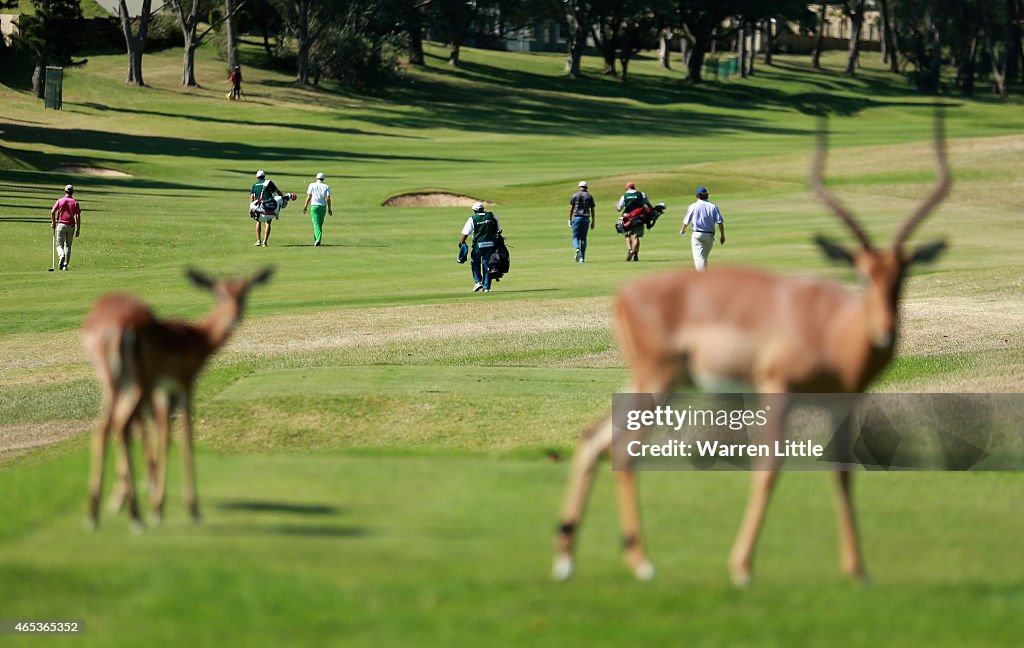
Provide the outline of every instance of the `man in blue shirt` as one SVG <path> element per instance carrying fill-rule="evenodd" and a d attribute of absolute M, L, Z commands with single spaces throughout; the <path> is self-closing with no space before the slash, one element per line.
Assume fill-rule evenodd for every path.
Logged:
<path fill-rule="evenodd" d="M 588 190 L 588 182 L 580 181 L 578 185 L 578 191 L 572 195 L 570 202 L 569 219 L 575 251 L 575 260 L 580 263 L 585 263 L 588 231 L 595 228 L 595 202 Z"/>
<path fill-rule="evenodd" d="M 718 206 L 708 200 L 709 194 L 707 188 L 701 187 L 696 190 L 697 201 L 690 205 L 682 224 L 680 235 L 685 236 L 686 227 L 692 224 L 694 229 L 691 239 L 691 245 L 694 262 L 697 271 L 705 271 L 708 266 L 708 258 L 714 243 L 715 226 L 717 223 L 720 234 L 720 244 L 724 245 L 726 241 L 724 222 Z"/>

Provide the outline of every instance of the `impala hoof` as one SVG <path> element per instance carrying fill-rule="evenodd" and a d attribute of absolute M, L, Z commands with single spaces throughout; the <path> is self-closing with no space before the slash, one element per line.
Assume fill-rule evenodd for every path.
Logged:
<path fill-rule="evenodd" d="M 642 582 L 646 582 L 652 580 L 655 575 L 655 568 L 650 562 L 645 560 L 634 568 L 634 574 L 637 579 Z"/>
<path fill-rule="evenodd" d="M 98 525 L 98 521 L 95 519 L 87 516 L 82 519 L 83 528 L 87 531 L 90 532 L 96 532 Z"/>
<path fill-rule="evenodd" d="M 142 535 L 145 530 L 145 526 L 143 522 L 139 519 L 133 519 L 130 523 L 130 528 L 133 533 L 137 535 Z"/>
<path fill-rule="evenodd" d="M 555 581 L 562 582 L 568 581 L 572 576 L 574 572 L 574 565 L 571 557 L 567 555 L 559 555 L 555 557 L 552 567 L 552 576 Z"/>
<path fill-rule="evenodd" d="M 741 589 L 745 589 L 750 587 L 752 583 L 752 579 L 751 572 L 747 569 L 735 568 L 731 570 L 731 580 L 734 587 Z"/>

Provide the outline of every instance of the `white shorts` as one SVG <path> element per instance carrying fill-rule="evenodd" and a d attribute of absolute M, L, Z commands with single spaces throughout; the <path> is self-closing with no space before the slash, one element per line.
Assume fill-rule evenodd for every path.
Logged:
<path fill-rule="evenodd" d="M 260 214 L 257 218 L 258 222 L 263 223 L 268 223 L 279 218 L 275 215 L 269 214 Z"/>

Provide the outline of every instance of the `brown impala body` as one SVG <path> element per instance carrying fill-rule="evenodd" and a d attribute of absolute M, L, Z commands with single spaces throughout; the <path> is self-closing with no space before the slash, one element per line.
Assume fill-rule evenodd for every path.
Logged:
<path fill-rule="evenodd" d="M 935 143 L 940 178 L 936 187 L 900 230 L 890 248 L 876 249 L 845 206 L 821 183 L 826 146 L 821 136 L 810 181 L 817 195 L 859 240 L 860 248 L 853 253 L 820 237 L 817 242 L 831 259 L 852 264 L 863 286 L 858 295 L 839 282 L 824 279 L 783 276 L 757 270 L 734 268 L 705 272 L 680 272 L 650 277 L 627 285 L 616 299 L 614 313 L 619 342 L 632 376 L 631 393 L 664 393 L 683 383 L 719 392 L 751 387 L 786 408 L 786 393 L 845 393 L 862 391 L 892 360 L 897 330 L 899 294 L 906 271 L 912 263 L 932 261 L 944 248 L 944 243 L 930 244 L 907 254 L 902 247 L 910 233 L 944 197 L 950 184 L 941 119 L 937 117 Z M 609 416 L 586 432 L 574 455 L 556 542 L 553 575 L 561 581 L 571 576 L 574 568 L 572 554 L 575 537 L 598 458 L 613 445 L 613 419 Z M 754 548 L 779 466 L 777 460 L 767 459 L 753 472 L 750 499 L 730 557 L 730 575 L 741 586 L 750 582 Z M 642 548 L 633 470 L 616 471 L 626 561 L 639 579 L 651 578 L 654 571 Z M 851 502 L 849 471 L 839 470 L 838 516 L 843 570 L 858 579 L 864 575 Z M 781 417 L 773 417 L 769 438 L 782 439 Z"/>
<path fill-rule="evenodd" d="M 268 280 L 272 272 L 268 269 L 251 278 L 214 281 L 192 271 L 187 274 L 195 284 L 214 293 L 217 304 L 203 321 L 195 323 L 158 319 L 144 303 L 130 295 L 110 294 L 97 301 L 83 324 L 83 342 L 87 356 L 95 369 L 103 391 L 103 415 L 92 440 L 92 459 L 89 486 L 89 526 L 97 525 L 107 440 L 112 435 L 118 447 L 118 488 L 112 500 L 113 508 L 120 508 L 127 501 L 134 525 L 141 530 L 141 521 L 135 497 L 131 462 L 129 425 L 135 422 L 141 425 L 143 412 L 148 409 L 152 412 L 156 427 L 156 438 L 145 441 L 149 472 L 149 493 L 155 516 L 159 521 L 163 509 L 171 411 L 176 405 L 183 409 L 182 446 L 185 496 L 193 518 L 199 520 L 192 451 L 192 400 L 195 381 L 207 361 L 228 339 L 236 323 L 241 319 L 249 289 Z"/>

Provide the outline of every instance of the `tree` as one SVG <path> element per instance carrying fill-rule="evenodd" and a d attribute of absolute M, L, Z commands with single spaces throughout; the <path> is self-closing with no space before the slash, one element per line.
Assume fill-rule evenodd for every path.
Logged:
<path fill-rule="evenodd" d="M 818 26 L 814 46 L 812 52 L 812 68 L 816 70 L 821 70 L 820 59 L 822 50 L 824 34 L 828 24 L 828 3 L 821 3 L 820 8 Z"/>
<path fill-rule="evenodd" d="M 896 41 L 893 37 L 893 27 L 890 19 L 889 0 L 880 0 L 880 4 L 879 8 L 882 19 L 883 41 L 882 45 L 883 51 L 883 63 L 888 62 L 890 71 L 895 74 L 899 72 L 898 57 L 898 51 L 895 46 Z"/>
<path fill-rule="evenodd" d="M 732 1 L 712 2 L 704 2 L 700 0 L 679 0 L 679 18 L 693 37 L 693 44 L 688 64 L 689 80 L 694 83 L 702 82 L 702 70 L 706 53 L 710 48 L 715 30 L 721 25 L 724 20 L 735 13 L 736 3 Z"/>
<path fill-rule="evenodd" d="M 142 72 L 142 60 L 148 33 L 149 24 L 152 16 L 152 0 L 143 0 L 139 16 L 135 22 L 136 26 L 133 31 L 133 21 L 128 11 L 125 0 L 119 0 L 118 14 L 125 39 L 128 58 L 128 72 L 126 82 L 141 86 L 145 85 Z"/>
<path fill-rule="evenodd" d="M 238 17 L 236 14 L 241 10 L 241 6 L 237 0 L 224 0 L 224 22 L 226 45 L 226 55 L 228 66 L 234 68 L 238 63 L 237 47 L 238 31 L 237 25 Z"/>
<path fill-rule="evenodd" d="M 336 14 L 339 3 L 334 0 L 273 0 L 274 5 L 296 40 L 297 54 L 296 63 L 297 69 L 296 80 L 304 84 L 309 83 L 311 71 L 310 51 L 314 43 L 319 40 L 330 26 L 331 16 Z"/>
<path fill-rule="evenodd" d="M 32 53 L 34 60 L 32 79 L 33 94 L 39 98 L 44 98 L 45 72 L 47 65 L 54 63 L 62 65 L 69 65 L 78 47 L 82 14 L 79 2 L 75 0 L 32 0 L 34 15 L 21 15 L 19 41 Z"/>
<path fill-rule="evenodd" d="M 863 24 L 865 7 L 865 0 L 855 0 L 852 5 L 844 5 L 845 12 L 851 21 L 851 32 L 849 40 L 848 61 L 846 69 L 844 73 L 848 76 L 855 76 L 856 68 L 858 64 L 860 45 L 860 36 Z"/>
<path fill-rule="evenodd" d="M 570 77 L 577 79 L 580 75 L 580 61 L 588 33 L 590 32 L 595 12 L 591 2 L 587 0 L 564 0 L 567 22 L 569 30 L 566 70 Z"/>
<path fill-rule="evenodd" d="M 167 0 L 176 17 L 183 36 L 184 48 L 181 86 L 198 87 L 195 77 L 195 51 L 216 25 L 216 21 L 211 19 L 211 23 L 203 33 L 198 34 L 199 14 L 201 5 L 199 0 L 192 0 L 189 12 L 186 14 L 182 5 L 182 0 Z M 232 18 L 233 14 L 225 17 Z M 238 11 L 234 7 L 231 11 Z M 230 50 L 235 49 L 229 45 Z"/>
<path fill-rule="evenodd" d="M 458 66 L 461 51 L 461 47 L 469 33 L 472 23 L 477 15 L 477 3 L 464 0 L 433 0 L 431 6 L 435 9 L 439 24 L 450 45 L 448 64 L 452 66 Z"/>

